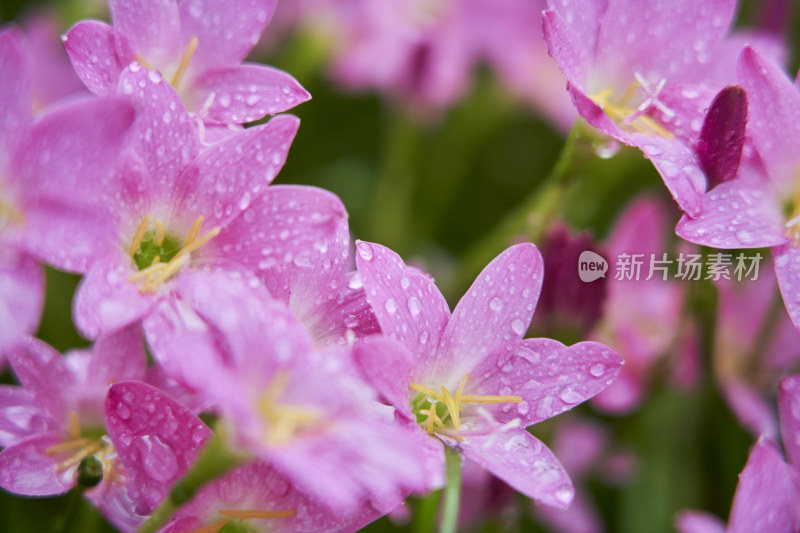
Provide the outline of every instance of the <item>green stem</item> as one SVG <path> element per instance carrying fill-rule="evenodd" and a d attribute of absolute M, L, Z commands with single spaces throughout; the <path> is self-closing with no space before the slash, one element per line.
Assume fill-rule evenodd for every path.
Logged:
<path fill-rule="evenodd" d="M 170 493 L 161 504 L 139 528 L 136 533 L 154 533 L 163 527 L 179 506 L 191 499 L 199 488 L 233 468 L 243 463 L 247 458 L 231 452 L 227 445 L 227 440 L 223 432 L 217 430 L 201 452 L 191 468 L 186 474 L 174 487 Z"/>
<path fill-rule="evenodd" d="M 444 495 L 442 516 L 440 530 L 441 533 L 455 533 L 457 529 L 460 502 L 461 480 L 461 457 L 458 451 L 446 446 L 445 448 L 446 470 L 446 485 Z"/>
<path fill-rule="evenodd" d="M 547 227 L 563 209 L 563 203 L 568 191 L 569 179 L 574 173 L 574 168 L 587 159 L 588 152 L 577 149 L 585 127 L 584 123 L 578 119 L 573 127 L 551 172 L 538 188 L 486 236 L 466 254 L 463 260 L 459 280 L 462 285 L 467 286 L 478 272 L 501 251 L 522 237 L 532 242 L 538 242 Z"/>

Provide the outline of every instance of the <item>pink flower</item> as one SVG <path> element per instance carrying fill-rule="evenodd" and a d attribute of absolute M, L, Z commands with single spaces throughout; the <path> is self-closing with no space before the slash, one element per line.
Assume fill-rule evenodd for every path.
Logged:
<path fill-rule="evenodd" d="M 159 71 L 179 94 L 190 112 L 207 124 L 241 124 L 284 111 L 309 99 L 309 95 L 289 74 L 267 66 L 241 63 L 258 40 L 274 10 L 276 0 L 241 0 L 233 2 L 159 0 L 154 1 L 109 0 L 113 27 L 98 21 L 81 21 L 64 36 L 65 46 L 76 71 L 88 88 L 99 95 L 116 93 L 118 79 L 126 67 L 134 61 Z"/>
<path fill-rule="evenodd" d="M 607 285 L 608 292 L 602 316 L 590 337 L 612 347 L 624 356 L 626 362 L 616 382 L 591 400 L 595 405 L 609 412 L 626 413 L 638 407 L 647 393 L 653 367 L 673 354 L 695 359 L 697 348 L 691 346 L 695 339 L 682 317 L 688 281 L 665 279 L 663 272 L 654 269 L 651 279 L 647 279 L 650 275 L 651 257 L 657 261 L 674 259 L 668 252 L 668 213 L 658 201 L 644 197 L 635 201 L 622 213 L 612 229 L 605 248 L 608 255 L 610 266 Z M 627 254 L 631 265 L 637 258 L 641 264 L 639 274 L 628 279 L 619 272 L 623 254 Z"/>
<path fill-rule="evenodd" d="M 716 93 L 735 79 L 734 61 L 739 50 L 748 42 L 755 44 L 776 57 L 782 56 L 782 46 L 774 37 L 754 35 L 727 36 L 736 7 L 735 0 L 718 0 L 700 3 L 692 0 L 661 1 L 611 0 L 607 2 L 550 0 L 550 9 L 545 12 L 544 28 L 549 50 L 568 79 L 568 88 L 578 112 L 594 127 L 613 138 L 641 149 L 657 168 L 669 190 L 684 211 L 694 217 L 701 209 L 701 198 L 706 189 L 706 180 L 692 148 L 709 104 Z"/>
<path fill-rule="evenodd" d="M 703 209 L 692 218 L 684 217 L 675 229 L 678 235 L 692 242 L 718 248 L 772 248 L 775 271 L 785 304 L 795 326 L 800 327 L 800 292 L 793 287 L 800 272 L 800 196 L 797 167 L 800 162 L 800 138 L 796 135 L 782 134 L 795 127 L 800 119 L 800 92 L 779 68 L 750 48 L 745 48 L 740 57 L 739 70 L 742 85 L 747 93 L 749 109 L 747 132 L 758 152 L 758 156 L 743 161 L 736 178 L 719 185 L 703 196 Z"/>
<path fill-rule="evenodd" d="M 32 339 L 18 346 L 9 356 L 13 368 L 23 387 L 2 386 L 2 408 L 0 412 L 0 445 L 7 446 L 0 454 L 0 486 L 14 493 L 37 496 L 62 493 L 73 487 L 85 461 L 93 457 L 102 467 L 102 475 L 89 482 L 88 497 L 119 527 L 126 531 L 133 531 L 161 500 L 171 486 L 184 472 L 209 433 L 207 428 L 185 408 L 154 388 L 139 382 L 112 383 L 127 379 L 144 379 L 146 361 L 139 327 L 132 327 L 97 341 L 91 352 L 77 352 L 63 357 L 42 342 Z"/>
<path fill-rule="evenodd" d="M 428 275 L 408 268 L 393 251 L 376 244 L 359 241 L 357 263 L 369 301 L 387 338 L 374 337 L 354 346 L 357 360 L 365 375 L 404 420 L 419 422 L 418 432 L 429 435 L 422 446 L 428 456 L 442 455 L 442 443 L 454 447 L 520 492 L 544 504 L 565 508 L 574 496 L 569 477 L 551 451 L 523 428 L 569 409 L 612 384 L 622 362 L 618 355 L 600 343 L 581 343 L 568 347 L 549 339 L 524 339 L 542 284 L 542 258 L 532 244 L 513 245 L 487 266 L 459 303 L 452 316 L 444 299 Z"/>
<path fill-rule="evenodd" d="M 748 533 L 754 532 L 795 533 L 800 527 L 800 487 L 797 483 L 800 475 L 800 375 L 793 375 L 782 379 L 778 389 L 778 405 L 782 438 L 788 462 L 784 461 L 776 443 L 768 437 L 761 437 L 751 451 L 747 463 L 739 477 L 739 482 L 734 497 L 727 526 L 717 517 L 703 512 L 685 511 L 676 518 L 676 527 L 683 533 Z"/>
<path fill-rule="evenodd" d="M 208 531 L 217 531 L 227 523 L 235 523 L 238 527 L 254 532 L 333 532 L 354 531 L 371 522 L 383 514 L 366 503 L 351 512 L 333 513 L 319 501 L 300 492 L 291 480 L 266 463 L 256 462 L 235 469 L 202 488 L 191 501 L 178 510 L 161 533 L 190 533 L 203 527 L 216 528 Z"/>
<path fill-rule="evenodd" d="M 133 118 L 132 108 L 119 100 L 83 98 L 52 108 L 34 121 L 31 94 L 32 81 L 29 54 L 18 31 L 11 29 L 0 33 L 0 99 L 3 103 L 3 111 L 0 115 L 0 356 L 14 344 L 36 330 L 42 309 L 44 276 L 38 263 L 30 254 L 38 252 L 43 242 L 54 241 L 60 246 L 57 255 L 76 245 L 70 213 L 82 212 L 86 205 L 86 198 L 73 194 L 82 179 L 102 181 L 109 175 Z"/>
<path fill-rule="evenodd" d="M 197 390 L 202 390 L 219 414 L 234 449 L 270 464 L 299 490 L 333 510 L 350 511 L 368 502 L 385 513 L 391 511 L 413 490 L 425 490 L 428 478 L 416 449 L 415 435 L 396 426 L 386 407 L 376 403 L 373 391 L 359 378 L 351 360 L 351 348 L 340 344 L 317 350 L 308 331 L 281 302 L 273 300 L 243 279 L 206 273 L 180 279 L 179 290 L 188 297 L 184 305 L 193 311 L 174 307 L 159 310 L 170 318 L 156 321 L 150 333 L 157 355 L 171 375 Z"/>

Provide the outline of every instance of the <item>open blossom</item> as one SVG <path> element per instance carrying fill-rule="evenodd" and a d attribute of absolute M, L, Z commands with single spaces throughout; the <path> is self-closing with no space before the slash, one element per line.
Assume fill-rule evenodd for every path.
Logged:
<path fill-rule="evenodd" d="M 31 339 L 17 346 L 9 355 L 12 367 L 23 387 L 3 386 L 0 390 L 2 405 L 0 412 L 0 442 L 5 448 L 0 454 L 0 487 L 19 494 L 41 496 L 63 493 L 79 483 L 92 487 L 86 494 L 122 531 L 133 531 L 154 508 L 186 469 L 209 432 L 189 411 L 150 386 L 137 382 L 110 384 L 125 379 L 142 380 L 145 374 L 145 356 L 139 327 L 132 327 L 110 336 L 99 339 L 91 351 L 81 351 L 62 356 L 40 341 Z M 99 476 L 84 482 L 84 465 L 90 458 L 98 462 Z M 138 415 L 131 412 L 133 408 L 145 409 L 149 405 L 158 406 L 159 410 L 146 411 Z M 175 436 L 178 431 L 196 435 L 195 440 Z M 168 418 L 161 416 L 164 409 L 168 410 Z"/>
<path fill-rule="evenodd" d="M 749 533 L 753 532 L 794 533 L 800 528 L 800 487 L 797 483 L 800 475 L 800 375 L 790 375 L 782 380 L 778 389 L 778 407 L 782 440 L 788 462 L 782 456 L 777 444 L 768 437 L 761 437 L 751 451 L 746 465 L 739 477 L 739 482 L 734 497 L 727 526 L 717 517 L 706 513 L 691 511 L 682 512 L 676 519 L 676 526 L 681 533 Z"/>
<path fill-rule="evenodd" d="M 119 77 L 127 66 L 134 61 L 158 71 L 180 95 L 188 110 L 206 124 L 240 124 L 284 111 L 308 99 L 309 95 L 290 74 L 267 66 L 241 63 L 258 40 L 275 8 L 276 0 L 238 0 L 234 2 L 158 0 L 109 0 L 113 27 L 98 21 L 83 21 L 74 26 L 64 38 L 65 46 L 76 71 L 88 88 L 98 95 L 115 94 Z"/>
<path fill-rule="evenodd" d="M 386 513 L 395 508 L 412 490 L 421 491 L 427 488 L 428 476 L 416 451 L 415 435 L 396 426 L 386 407 L 377 403 L 374 393 L 360 378 L 352 364 L 351 347 L 337 344 L 318 350 L 307 330 L 282 302 L 271 299 L 265 290 L 236 277 L 202 273 L 178 280 L 179 290 L 189 298 L 187 305 L 192 311 L 171 308 L 159 310 L 170 318 L 153 322 L 150 337 L 157 355 L 172 375 L 207 395 L 235 449 L 270 464 L 302 492 L 331 509 L 346 512 L 370 504 Z"/>
<path fill-rule="evenodd" d="M 196 127 L 174 92 L 158 73 L 133 64 L 120 76 L 120 93 L 138 109 L 130 147 L 121 154 L 122 161 L 113 177 L 101 181 L 93 176 L 81 176 L 73 190 L 63 192 L 63 197 L 87 206 L 71 217 L 73 246 L 65 247 L 57 234 L 42 243 L 37 251 L 60 268 L 86 274 L 76 295 L 74 315 L 78 329 L 90 338 L 145 317 L 162 299 L 176 296 L 171 291 L 172 281 L 200 269 L 251 272 L 288 262 L 313 249 L 314 242 L 323 245 L 346 214 L 338 197 L 311 187 L 268 187 L 284 161 L 299 122 L 294 116 L 281 115 L 264 124 L 236 134 L 209 148 L 201 145 Z"/>
<path fill-rule="evenodd" d="M 172 517 L 161 533 L 192 533 L 203 527 L 213 527 L 215 532 L 228 523 L 234 523 L 237 527 L 256 533 L 307 532 L 337 532 L 354 531 L 371 522 L 383 514 L 366 503 L 352 512 L 334 513 L 320 502 L 299 491 L 288 478 L 266 463 L 256 462 L 235 469 L 202 488 L 190 502 L 180 508 Z"/>
<path fill-rule="evenodd" d="M 429 434 L 421 446 L 429 454 L 442 454 L 442 444 L 458 449 L 465 457 L 481 465 L 515 489 L 543 504 L 564 508 L 573 500 L 573 489 L 568 476 L 550 450 L 523 428 L 569 409 L 612 384 L 623 361 L 615 352 L 598 343 L 586 342 L 567 347 L 551 339 L 524 339 L 541 287 L 543 272 L 541 255 L 531 243 L 512 246 L 487 266 L 451 314 L 441 293 L 427 275 L 408 268 L 393 251 L 376 244 L 359 241 L 357 263 L 370 303 L 387 338 L 374 337 L 355 345 L 357 361 L 365 375 L 405 421 L 419 424 L 418 431 Z"/>
<path fill-rule="evenodd" d="M 796 288 L 797 275 L 800 269 L 800 183 L 797 170 L 800 159 L 800 136 L 793 133 L 800 117 L 800 93 L 793 83 L 777 66 L 751 48 L 745 48 L 740 56 L 739 69 L 740 83 L 747 93 L 749 112 L 747 132 L 758 152 L 759 158 L 743 162 L 736 177 L 719 185 L 704 195 L 702 211 L 693 218 L 683 217 L 676 229 L 678 235 L 692 242 L 718 248 L 772 248 L 776 276 L 789 314 L 796 327 L 800 327 L 800 292 Z"/>
<path fill-rule="evenodd" d="M 545 12 L 544 28 L 549 50 L 568 79 L 568 88 L 578 112 L 593 126 L 613 138 L 641 149 L 657 168 L 668 188 L 682 209 L 692 217 L 700 211 L 702 196 L 706 189 L 706 180 L 693 149 L 706 110 L 714 95 L 723 87 L 735 81 L 735 57 L 746 43 L 757 45 L 774 57 L 782 56 L 780 43 L 774 38 L 752 34 L 728 35 L 736 7 L 736 0 L 717 0 L 710 2 L 649 0 L 644 3 L 637 0 L 611 0 L 607 2 L 550 0 L 550 9 Z"/>
<path fill-rule="evenodd" d="M 17 29 L 9 29 L 0 33 L 0 98 L 3 108 L 0 118 L 0 355 L 36 329 L 42 309 L 44 277 L 38 262 L 32 255 L 44 241 L 57 240 L 62 250 L 75 244 L 70 218 L 61 214 L 81 212 L 85 207 L 85 199 L 77 196 L 65 201 L 64 191 L 74 190 L 81 179 L 104 180 L 110 173 L 133 117 L 133 110 L 121 100 L 82 98 L 53 108 L 33 121 L 32 82 L 30 56 Z"/>

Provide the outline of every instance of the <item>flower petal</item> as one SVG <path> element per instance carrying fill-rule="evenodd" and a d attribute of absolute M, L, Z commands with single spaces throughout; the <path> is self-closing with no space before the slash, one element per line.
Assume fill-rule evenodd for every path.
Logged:
<path fill-rule="evenodd" d="M 109 8 L 114 26 L 127 40 L 132 50 L 150 64 L 158 67 L 167 62 L 173 61 L 181 55 L 181 23 L 179 15 L 178 3 L 174 0 L 109 0 Z"/>
<path fill-rule="evenodd" d="M 0 447 L 9 447 L 29 437 L 49 431 L 56 431 L 60 429 L 43 410 L 33 393 L 23 387 L 1 385 L 0 390 Z"/>
<path fill-rule="evenodd" d="M 567 347 L 553 339 L 524 339 L 510 356 L 502 360 L 502 365 L 486 362 L 474 370 L 475 378 L 489 374 L 466 388 L 470 394 L 489 395 L 514 395 L 523 397 L 519 404 L 498 404 L 491 412 L 498 421 L 507 422 L 516 418 L 521 419 L 524 428 L 568 410 L 592 397 L 609 386 L 616 378 L 623 363 L 622 358 L 605 345 L 595 342 L 583 342 Z"/>
<path fill-rule="evenodd" d="M 790 464 L 794 466 L 796 470 L 800 467 L 800 374 L 785 377 L 780 383 L 778 393 L 778 406 L 782 439 L 785 450 Z"/>
<path fill-rule="evenodd" d="M 543 260 L 539 251 L 533 244 L 524 243 L 510 247 L 493 260 L 478 276 L 476 280 L 457 305 L 444 331 L 434 374 L 440 369 L 448 376 L 456 376 L 460 379 L 480 363 L 489 364 L 500 360 L 510 342 L 514 344 L 523 338 L 529 326 L 541 288 L 543 276 Z"/>
<path fill-rule="evenodd" d="M 89 338 L 96 338 L 102 333 L 111 333 L 147 315 L 159 299 L 157 294 L 142 294 L 136 283 L 127 278 L 134 273 L 131 267 L 131 259 L 123 252 L 119 250 L 99 257 L 92 265 L 78 287 L 74 304 L 74 318 L 76 326 L 83 335 Z"/>
<path fill-rule="evenodd" d="M 775 532 L 796 530 L 799 521 L 797 504 L 798 490 L 792 479 L 792 473 L 772 441 L 762 437 L 751 450 L 747 463 L 739 477 L 739 484 L 736 490 L 729 519 L 728 533 L 751 533 L 757 531 L 768 531 Z"/>
<path fill-rule="evenodd" d="M 139 514 L 150 514 L 168 493 L 171 486 L 180 479 L 189 468 L 203 445 L 212 433 L 207 426 L 183 406 L 159 390 L 140 382 L 126 381 L 111 385 L 105 402 L 106 423 L 108 434 L 130 478 L 129 490 L 131 498 L 142 503 L 137 510 Z"/>
<path fill-rule="evenodd" d="M 94 343 L 87 373 L 88 380 L 99 388 L 108 386 L 108 384 L 123 380 L 144 380 L 147 362 L 140 324 L 134 324 L 112 334 L 102 336 Z"/>
<path fill-rule="evenodd" d="M 3 111 L 0 115 L 0 169 L 8 168 L 8 158 L 20 137 L 20 133 L 32 120 L 31 83 L 31 74 L 23 53 L 19 33 L 15 30 L 7 30 L 0 33 L 0 93 L 0 102 L 3 102 Z"/>
<path fill-rule="evenodd" d="M 209 2 L 201 0 L 187 0 L 180 3 L 181 28 L 185 41 L 196 36 L 199 44 L 191 63 L 201 72 L 210 68 L 238 64 L 244 59 L 259 40 L 264 29 L 274 12 L 278 0 L 238 0 L 234 3 Z"/>
<path fill-rule="evenodd" d="M 684 216 L 677 225 L 676 232 L 679 236 L 691 242 L 718 248 L 753 248 L 777 246 L 787 242 L 782 213 L 777 200 L 765 186 L 747 179 L 737 179 L 719 185 L 704 195 L 702 210 L 692 218 Z"/>
<path fill-rule="evenodd" d="M 714 515 L 708 513 L 697 511 L 686 511 L 679 513 L 675 520 L 675 527 L 681 533 L 725 533 L 726 525 L 721 519 Z"/>
<path fill-rule="evenodd" d="M 363 376 L 379 395 L 408 419 L 414 422 L 414 416 L 411 410 L 410 400 L 412 395 L 409 385 L 412 381 L 414 371 L 413 356 L 405 346 L 389 337 L 379 336 L 373 336 L 353 346 L 353 356 Z"/>
<path fill-rule="evenodd" d="M 27 335 L 34 334 L 41 317 L 44 301 L 44 272 L 40 264 L 29 255 L 18 251 L 13 248 L 0 244 L 0 357 L 15 344 L 23 339 Z"/>
<path fill-rule="evenodd" d="M 191 110 L 199 111 L 213 97 L 209 108 L 201 115 L 205 123 L 240 124 L 257 120 L 267 115 L 273 115 L 287 110 L 310 99 L 310 94 L 288 73 L 268 66 L 252 64 L 241 65 L 219 68 L 205 72 L 192 82 L 191 100 L 186 104 Z"/>
<path fill-rule="evenodd" d="M 78 23 L 69 30 L 63 38 L 64 46 L 76 73 L 91 92 L 97 95 L 103 96 L 115 94 L 119 77 L 124 67 L 133 60 L 134 54 L 130 50 L 125 39 L 120 36 L 116 29 L 103 22 L 91 20 L 86 20 Z"/>
<path fill-rule="evenodd" d="M 794 285 L 800 277 L 800 247 L 795 247 L 790 243 L 772 249 L 775 271 L 782 297 L 787 310 L 795 326 L 800 330 L 800 293 Z"/>
<path fill-rule="evenodd" d="M 185 168 L 179 179 L 183 184 L 183 194 L 173 200 L 177 211 L 204 212 L 209 225 L 224 226 L 250 206 L 273 180 L 285 162 L 289 148 L 299 126 L 299 119 L 290 115 L 281 115 L 272 119 L 266 124 L 251 128 L 207 148 Z M 223 240 L 218 237 L 214 241 Z"/>
<path fill-rule="evenodd" d="M 47 496 L 59 494 L 67 491 L 75 485 L 75 467 L 59 472 L 57 470 L 58 460 L 52 455 L 47 453 L 48 448 L 61 443 L 62 439 L 60 433 L 47 433 L 35 436 L 4 449 L 0 454 L 0 487 L 14 493 L 29 496 Z"/>
<path fill-rule="evenodd" d="M 32 393 L 43 412 L 47 412 L 54 422 L 62 428 L 66 428 L 68 419 L 67 414 L 70 408 L 71 390 L 76 384 L 74 376 L 67 366 L 64 357 L 44 342 L 29 336 L 25 341 L 18 344 L 8 354 L 8 358 L 19 381 L 26 389 Z M 58 388 L 52 385 L 59 384 Z"/>
<path fill-rule="evenodd" d="M 430 366 L 434 361 L 441 336 L 450 316 L 449 307 L 431 278 L 424 273 L 408 269 L 400 257 L 393 251 L 378 244 L 359 241 L 356 245 L 357 250 L 356 261 L 360 277 L 366 292 L 366 297 L 373 310 L 384 334 L 405 345 L 417 361 L 424 361 L 424 366 Z"/>
<path fill-rule="evenodd" d="M 564 1 L 550 3 L 554 8 L 543 12 L 543 31 L 549 54 L 553 57 L 570 83 L 585 91 L 594 54 L 595 44 L 598 32 L 599 18 L 605 9 L 604 2 L 588 2 L 584 1 L 568 3 Z"/>
<path fill-rule="evenodd" d="M 457 444 L 467 458 L 481 465 L 516 490 L 542 504 L 559 508 L 566 509 L 574 498 L 574 489 L 570 478 L 557 459 L 543 443 L 523 429 L 512 428 L 505 430 L 499 430 L 487 436 L 469 437 Z"/>
<path fill-rule="evenodd" d="M 223 268 L 238 265 L 266 280 L 273 268 L 290 263 L 303 265 L 312 261 L 309 257 L 319 253 L 320 248 L 330 247 L 327 253 L 333 262 L 333 250 L 328 243 L 342 235 L 344 229 L 347 225 L 347 214 L 341 200 L 330 192 L 307 186 L 271 186 L 258 196 L 211 241 L 198 252 L 197 257 L 201 260 Z"/>
<path fill-rule="evenodd" d="M 738 70 L 741 84 L 747 93 L 749 111 L 747 129 L 762 158 L 771 178 L 777 183 L 793 187 L 795 183 L 796 168 L 800 151 L 800 135 L 776 135 L 776 132 L 792 132 L 800 120 L 800 93 L 791 81 L 780 68 L 751 48 L 746 46 L 739 59 Z"/>

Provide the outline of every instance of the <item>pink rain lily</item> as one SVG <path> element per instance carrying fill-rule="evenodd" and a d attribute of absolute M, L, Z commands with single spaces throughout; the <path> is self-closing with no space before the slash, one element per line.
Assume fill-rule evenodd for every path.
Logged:
<path fill-rule="evenodd" d="M 550 9 L 544 12 L 544 28 L 549 50 L 568 79 L 568 89 L 579 114 L 601 132 L 626 144 L 640 148 L 656 167 L 668 188 L 682 209 L 691 216 L 698 214 L 702 205 L 701 198 L 706 189 L 706 180 L 693 149 L 707 109 L 714 95 L 725 86 L 735 81 L 735 57 L 746 43 L 757 45 L 775 58 L 783 55 L 782 46 L 774 36 L 753 34 L 728 35 L 736 7 L 736 0 L 715 0 L 711 2 L 648 0 L 611 0 L 600 2 L 592 0 L 549 0 Z"/>
<path fill-rule="evenodd" d="M 670 263 L 654 263 L 655 269 L 650 273 L 651 257 L 656 261 L 675 261 L 668 252 L 668 213 L 658 201 L 644 197 L 636 200 L 622 213 L 612 229 L 605 248 L 610 263 L 603 316 L 590 337 L 612 347 L 625 355 L 626 364 L 614 384 L 593 398 L 593 404 L 609 412 L 624 414 L 638 407 L 646 395 L 653 367 L 672 354 L 688 360 L 689 365 L 697 359 L 695 337 L 689 324 L 682 319 L 688 281 L 673 280 L 671 274 L 656 269 L 660 266 L 668 269 Z"/>
<path fill-rule="evenodd" d="M 412 490 L 423 491 L 428 485 L 428 476 L 416 451 L 415 435 L 395 425 L 388 409 L 376 402 L 372 390 L 359 378 L 351 360 L 351 347 L 336 344 L 317 350 L 308 331 L 283 303 L 269 298 L 265 291 L 235 277 L 200 273 L 177 280 L 178 290 L 190 299 L 185 303 L 191 312 L 162 305 L 163 320 L 154 320 L 149 334 L 155 354 L 171 374 L 197 390 L 202 390 L 220 416 L 234 449 L 270 464 L 302 492 L 333 510 L 350 511 L 369 503 L 385 513 L 395 508 Z"/>
<path fill-rule="evenodd" d="M 800 118 L 800 93 L 796 87 L 777 66 L 751 48 L 746 48 L 741 55 L 739 63 L 740 83 L 748 94 L 749 113 L 747 132 L 758 152 L 759 158 L 741 166 L 735 179 L 722 183 L 703 196 L 703 210 L 693 218 L 683 217 L 676 229 L 678 235 L 692 242 L 718 248 L 772 248 L 775 271 L 786 308 L 795 325 L 800 328 L 800 293 L 796 288 L 800 264 L 800 184 L 797 168 L 800 163 L 800 136 L 782 133 L 793 131 Z"/>
<path fill-rule="evenodd" d="M 178 510 L 161 533 L 190 533 L 200 531 L 215 533 L 230 523 L 241 529 L 256 533 L 309 532 L 331 533 L 357 530 L 384 514 L 366 504 L 353 511 L 335 514 L 319 502 L 297 490 L 290 480 L 266 463 L 256 462 L 237 468 L 202 488 L 191 501 Z"/>
<path fill-rule="evenodd" d="M 332 194 L 309 187 L 267 187 L 282 166 L 299 122 L 294 116 L 281 115 L 264 124 L 236 134 L 211 147 L 203 147 L 195 125 L 169 85 L 156 73 L 134 64 L 120 76 L 120 91 L 138 110 L 131 148 L 122 154 L 123 161 L 113 178 L 101 182 L 87 177 L 75 191 L 63 192 L 68 199 L 79 195 L 87 208 L 72 220 L 71 247 L 65 247 L 55 234 L 37 250 L 59 268 L 86 273 L 75 297 L 74 316 L 77 326 L 88 338 L 122 327 L 147 315 L 163 299 L 173 298 L 172 281 L 201 269 L 252 272 L 295 260 L 318 244 L 323 247 L 346 214 L 340 201 Z"/>
<path fill-rule="evenodd" d="M 158 0 L 109 0 L 113 27 L 98 21 L 83 21 L 74 26 L 64 37 L 65 46 L 76 71 L 88 88 L 99 95 L 116 93 L 118 80 L 126 67 L 134 61 L 158 71 L 180 95 L 188 110 L 197 118 L 208 124 L 241 124 L 284 111 L 310 98 L 309 94 L 287 73 L 267 66 L 241 63 L 258 40 L 274 11 L 276 0 L 238 0 L 233 2 Z"/>
<path fill-rule="evenodd" d="M 541 287 L 543 272 L 541 256 L 533 244 L 520 244 L 507 249 L 483 270 L 451 315 L 444 298 L 427 275 L 406 267 L 399 255 L 378 244 L 358 242 L 357 264 L 370 302 L 386 338 L 374 337 L 355 345 L 356 359 L 365 375 L 403 420 L 419 423 L 418 432 L 430 437 L 422 440 L 421 448 L 428 456 L 442 456 L 442 444 L 453 447 L 519 491 L 543 504 L 565 508 L 573 498 L 573 487 L 566 472 L 549 449 L 524 428 L 574 407 L 612 384 L 623 361 L 616 353 L 600 343 L 586 342 L 567 347 L 551 339 L 522 339 L 528 328 Z"/>
<path fill-rule="evenodd" d="M 102 181 L 110 173 L 133 117 L 133 110 L 123 102 L 109 99 L 81 98 L 53 108 L 34 121 L 31 95 L 32 81 L 29 51 L 24 48 L 24 40 L 15 28 L 0 32 L 0 98 L 4 108 L 0 116 L 0 356 L 14 344 L 35 331 L 42 310 L 44 277 L 38 262 L 30 253 L 38 250 L 43 242 L 57 240 L 62 251 L 75 245 L 70 226 L 70 217 L 85 208 L 85 198 L 64 193 L 78 188 L 77 183 L 84 179 Z"/>
<path fill-rule="evenodd" d="M 778 389 L 778 406 L 782 439 L 788 463 L 784 460 L 776 443 L 767 437 L 761 437 L 751 451 L 746 465 L 739 477 L 739 482 L 734 497 L 727 526 L 717 516 L 695 511 L 685 511 L 676 518 L 677 529 L 682 533 L 750 533 L 755 532 L 794 533 L 800 529 L 800 487 L 798 481 L 800 474 L 800 375 L 791 375 L 782 380 Z"/>
<path fill-rule="evenodd" d="M 132 531 L 159 502 L 170 486 L 185 470 L 208 431 L 190 412 L 152 387 L 139 382 L 109 386 L 120 379 L 144 379 L 146 360 L 139 327 L 131 327 L 110 336 L 100 338 L 91 351 L 77 351 L 63 357 L 41 341 L 30 339 L 16 347 L 9 355 L 12 367 L 23 387 L 0 386 L 0 444 L 6 448 L 0 453 L 0 487 L 15 493 L 34 496 L 58 494 L 73 488 L 84 461 L 93 456 L 103 467 L 99 484 L 86 493 L 112 521 L 125 531 Z M 146 401 L 159 406 L 159 411 L 146 411 L 139 415 L 125 414 L 125 408 L 146 408 Z M 174 436 L 178 428 L 202 438 L 185 441 Z M 167 419 L 160 415 L 165 408 L 170 413 Z M 172 454 L 173 464 L 169 463 L 167 454 Z"/>
<path fill-rule="evenodd" d="M 761 264 L 758 279 L 741 282 L 722 280 L 718 284 L 718 298 L 713 357 L 716 377 L 728 404 L 743 426 L 756 436 L 765 435 L 773 439 L 777 438 L 777 422 L 772 408 L 766 400 L 766 395 L 771 394 L 779 380 L 800 362 L 800 353 L 797 349 L 800 339 L 800 334 L 787 314 L 782 312 L 776 317 L 772 308 L 779 296 L 773 271 L 770 264 Z"/>

